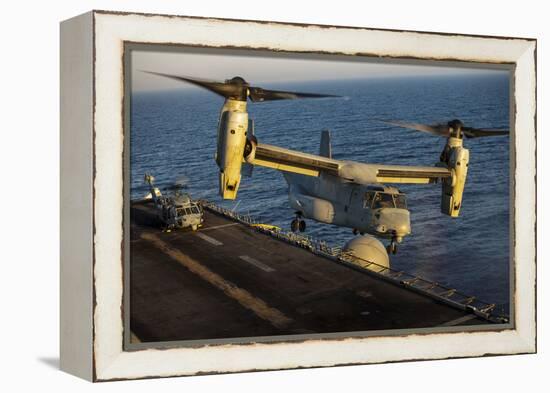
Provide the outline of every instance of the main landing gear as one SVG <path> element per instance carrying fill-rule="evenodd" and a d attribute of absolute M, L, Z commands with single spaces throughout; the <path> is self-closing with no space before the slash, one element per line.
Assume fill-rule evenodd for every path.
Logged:
<path fill-rule="evenodd" d="M 306 224 L 305 220 L 302 219 L 302 213 L 300 212 L 296 212 L 296 216 L 291 222 L 291 228 L 292 232 L 296 232 L 301 231 L 299 232 L 304 232 L 306 228 Z"/>

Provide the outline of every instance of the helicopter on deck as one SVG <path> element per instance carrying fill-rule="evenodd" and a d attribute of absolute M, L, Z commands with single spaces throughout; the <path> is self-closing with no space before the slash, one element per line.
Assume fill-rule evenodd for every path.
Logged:
<path fill-rule="evenodd" d="M 339 226 L 350 227 L 354 234 L 367 234 L 349 242 L 350 248 L 361 249 L 362 257 L 386 264 L 388 260 L 388 253 L 397 253 L 397 245 L 411 232 L 410 217 L 405 194 L 391 184 L 422 184 L 441 183 L 441 212 L 451 217 L 459 217 L 469 162 L 469 150 L 463 147 L 463 137 L 470 138 L 504 135 L 509 134 L 508 130 L 492 130 L 467 127 L 459 120 L 433 125 L 392 121 L 381 121 L 390 125 L 409 128 L 447 138 L 438 162 L 430 166 L 389 165 L 333 159 L 329 131 L 322 131 L 319 155 L 305 153 L 259 142 L 254 133 L 254 124 L 247 113 L 247 101 L 258 102 L 287 99 L 340 97 L 332 95 L 269 90 L 252 86 L 240 76 L 221 82 L 150 72 L 149 73 L 197 85 L 224 97 L 225 101 L 221 109 L 218 124 L 216 162 L 219 168 L 219 193 L 225 199 L 236 199 L 242 175 L 251 175 L 253 166 L 263 166 L 281 171 L 288 185 L 289 204 L 296 212 L 290 226 L 293 231 L 306 231 L 305 218 Z M 371 236 L 389 240 L 385 251 L 382 244 Z"/>
<path fill-rule="evenodd" d="M 204 221 L 202 208 L 198 202 L 192 200 L 189 194 L 181 190 L 185 187 L 179 183 L 172 186 L 173 192 L 171 195 L 162 195 L 159 189 L 154 186 L 154 176 L 145 173 L 144 178 L 145 183 L 149 186 L 150 192 L 145 199 L 152 199 L 157 212 L 157 216 L 166 230 L 189 228 L 195 232 L 201 226 Z"/>

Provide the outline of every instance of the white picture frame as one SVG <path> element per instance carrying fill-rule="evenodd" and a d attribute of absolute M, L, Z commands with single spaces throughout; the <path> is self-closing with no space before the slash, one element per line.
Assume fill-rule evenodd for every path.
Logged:
<path fill-rule="evenodd" d="M 97 381 L 312 367 L 509 354 L 532 353 L 536 350 L 536 41 L 532 39 L 441 34 L 348 27 L 322 26 L 175 16 L 93 11 L 61 23 L 61 369 L 91 381 Z M 316 339 L 299 342 L 258 343 L 250 345 L 234 344 L 124 350 L 124 251 L 123 233 L 124 175 L 124 43 L 138 43 L 279 51 L 360 56 L 374 60 L 387 59 L 509 65 L 514 68 L 513 77 L 511 159 L 513 211 L 513 301 L 512 326 L 505 330 L 349 338 Z"/>

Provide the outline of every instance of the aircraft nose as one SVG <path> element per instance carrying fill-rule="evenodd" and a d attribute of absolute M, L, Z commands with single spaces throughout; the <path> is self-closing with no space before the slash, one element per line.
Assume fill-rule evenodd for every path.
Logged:
<path fill-rule="evenodd" d="M 376 213 L 378 223 L 377 226 L 377 232 L 390 234 L 395 233 L 398 239 L 410 234 L 411 233 L 410 218 L 410 214 L 408 210 L 396 208 L 384 208 Z"/>

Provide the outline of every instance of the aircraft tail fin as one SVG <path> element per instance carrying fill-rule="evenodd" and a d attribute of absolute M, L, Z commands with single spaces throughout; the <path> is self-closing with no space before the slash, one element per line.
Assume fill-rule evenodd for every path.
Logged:
<path fill-rule="evenodd" d="M 328 130 L 323 130 L 321 134 L 320 151 L 320 155 L 328 158 L 332 158 L 331 140 L 330 131 Z"/>

